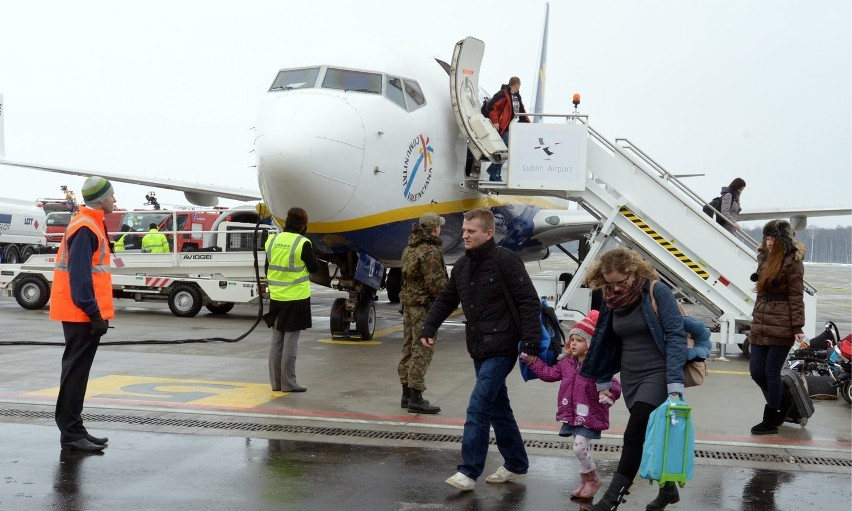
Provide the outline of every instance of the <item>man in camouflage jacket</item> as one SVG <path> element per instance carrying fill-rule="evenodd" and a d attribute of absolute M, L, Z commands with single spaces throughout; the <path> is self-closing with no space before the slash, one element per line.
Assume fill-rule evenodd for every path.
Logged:
<path fill-rule="evenodd" d="M 404 344 L 398 370 L 403 391 L 401 405 L 410 412 L 434 414 L 440 412 L 440 407 L 431 404 L 421 396 L 425 388 L 425 375 L 432 360 L 433 348 L 424 346 L 419 341 L 420 330 L 426 317 L 429 306 L 440 293 L 447 280 L 447 274 L 441 250 L 442 241 L 439 236 L 445 219 L 432 212 L 422 215 L 418 223 L 413 225 L 408 241 L 408 245 L 403 252 L 401 261 L 403 280 L 400 298 L 403 306 Z"/>

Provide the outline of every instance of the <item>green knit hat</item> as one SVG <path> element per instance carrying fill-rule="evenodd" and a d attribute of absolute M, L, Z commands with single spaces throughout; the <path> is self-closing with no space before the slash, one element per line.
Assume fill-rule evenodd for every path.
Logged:
<path fill-rule="evenodd" d="M 90 205 L 98 204 L 115 193 L 110 182 L 104 178 L 96 176 L 88 177 L 82 186 L 82 193 L 85 204 Z"/>

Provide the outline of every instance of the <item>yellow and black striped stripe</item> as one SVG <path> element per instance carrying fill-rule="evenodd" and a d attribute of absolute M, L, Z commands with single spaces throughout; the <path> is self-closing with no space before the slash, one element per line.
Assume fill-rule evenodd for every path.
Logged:
<path fill-rule="evenodd" d="M 623 205 L 620 209 L 620 213 L 642 230 L 655 241 L 678 259 L 700 277 L 706 281 L 710 276 L 704 269 L 684 254 L 670 242 L 664 238 L 628 208 Z"/>

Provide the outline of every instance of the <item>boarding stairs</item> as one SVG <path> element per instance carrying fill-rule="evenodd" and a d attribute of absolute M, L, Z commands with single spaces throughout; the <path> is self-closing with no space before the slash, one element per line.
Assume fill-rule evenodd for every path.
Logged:
<path fill-rule="evenodd" d="M 755 242 L 744 235 L 739 237 L 729 232 L 703 212 L 704 200 L 635 145 L 626 139 L 609 140 L 589 126 L 585 116 L 532 114 L 567 119 L 565 123 L 513 124 L 511 128 L 508 164 L 503 167 L 503 183 L 478 182 L 468 185 L 490 194 L 550 196 L 573 200 L 601 221 L 599 227 L 589 236 L 590 250 L 555 307 L 560 319 L 577 321 L 588 311 L 591 292 L 580 286 L 588 266 L 603 250 L 616 244 L 626 245 L 639 252 L 650 261 L 679 298 L 704 307 L 718 322 L 719 331 L 713 337 L 723 344 L 743 344 L 750 325 L 755 295 L 750 277 L 757 267 Z M 816 289 L 806 283 L 805 301 L 806 317 L 805 334 L 815 335 Z M 548 154 L 540 149 L 548 141 L 551 145 Z"/>

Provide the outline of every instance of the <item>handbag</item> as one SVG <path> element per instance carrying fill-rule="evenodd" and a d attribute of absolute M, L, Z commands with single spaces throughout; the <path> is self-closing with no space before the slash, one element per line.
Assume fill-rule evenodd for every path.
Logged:
<path fill-rule="evenodd" d="M 650 415 L 645 437 L 639 475 L 650 482 L 657 481 L 661 485 L 667 482 L 676 482 L 682 487 L 693 478 L 694 460 L 694 430 L 691 419 L 691 408 L 681 399 L 673 400 L 669 398 Z"/>
<path fill-rule="evenodd" d="M 684 367 L 684 387 L 692 387 L 702 385 L 707 374 L 706 362 L 702 360 L 687 361 Z M 651 281 L 649 293 L 652 307 L 659 322 L 659 316 L 657 307 L 653 292 L 653 288 L 656 281 Z M 687 348 L 694 346 L 694 339 L 687 333 Z M 684 312 L 683 308 L 680 308 L 682 315 Z"/>
<path fill-rule="evenodd" d="M 684 383 L 685 387 L 693 387 L 702 385 L 707 374 L 707 370 L 705 361 L 690 361 L 685 364 L 684 369 Z"/>

